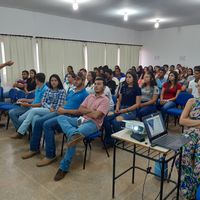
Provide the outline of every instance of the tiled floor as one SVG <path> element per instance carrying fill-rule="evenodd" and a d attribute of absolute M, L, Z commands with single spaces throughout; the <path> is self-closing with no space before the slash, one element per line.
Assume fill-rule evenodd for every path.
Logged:
<path fill-rule="evenodd" d="M 73 161 L 70 171 L 62 181 L 56 182 L 53 179 L 59 165 L 60 157 L 61 136 L 56 136 L 58 157 L 58 160 L 54 163 L 48 166 L 40 168 L 36 167 L 36 162 L 45 154 L 42 150 L 42 155 L 38 155 L 28 160 L 22 160 L 21 156 L 24 151 L 28 150 L 29 146 L 28 139 L 24 138 L 21 140 L 13 140 L 9 138 L 14 131 L 11 122 L 9 128 L 10 129 L 0 128 L 0 200 L 107 200 L 111 199 L 112 177 L 112 150 L 109 150 L 110 158 L 107 157 L 106 154 L 102 148 L 100 141 L 95 141 L 92 146 L 92 150 L 88 156 L 85 170 L 82 169 L 84 145 L 80 144 L 77 149 L 77 153 Z M 131 184 L 131 171 L 116 181 L 116 200 L 142 200 L 142 189 L 145 173 L 136 170 L 135 184 Z M 144 200 L 151 200 L 155 199 L 159 191 L 159 180 L 148 174 L 145 187 Z M 131 155 L 125 152 L 117 151 L 117 173 L 131 165 L 132 157 Z M 148 163 L 142 159 L 138 158 L 136 161 L 137 165 L 145 167 Z M 174 185 L 165 183 L 165 190 L 168 190 Z M 176 180 L 177 176 L 175 168 L 172 175 Z M 180 130 L 172 126 L 173 132 Z M 176 195 L 174 194 L 168 199 L 171 199 Z"/>

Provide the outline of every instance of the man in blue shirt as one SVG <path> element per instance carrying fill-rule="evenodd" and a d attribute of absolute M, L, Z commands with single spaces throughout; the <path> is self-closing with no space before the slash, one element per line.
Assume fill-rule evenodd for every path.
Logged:
<path fill-rule="evenodd" d="M 164 78 L 164 77 L 166 73 L 165 69 L 166 68 L 162 67 L 158 70 L 158 75 L 156 79 L 156 82 L 159 89 L 159 95 L 161 92 L 163 84 L 168 80 Z"/>
<path fill-rule="evenodd" d="M 33 99 L 19 99 L 18 102 L 21 106 L 17 108 L 15 108 L 9 111 L 9 115 L 11 120 L 12 120 L 13 124 L 14 125 L 16 130 L 18 129 L 21 124 L 28 114 L 30 109 L 33 107 L 40 107 L 41 105 L 41 103 L 44 93 L 47 89 L 48 88 L 45 83 L 45 74 L 43 73 L 37 73 L 36 76 L 36 82 L 37 88 L 35 92 L 35 98 Z M 16 137 L 19 134 L 15 134 Z"/>
<path fill-rule="evenodd" d="M 46 152 L 46 157 L 39 162 L 37 164 L 38 167 L 46 166 L 56 160 L 56 151 L 55 140 L 54 133 L 55 135 L 55 130 L 57 130 L 61 132 L 62 130 L 58 123 L 57 119 L 59 115 L 78 116 L 80 115 L 78 109 L 82 103 L 88 95 L 84 87 L 85 83 L 85 78 L 82 73 L 78 73 L 75 79 L 75 83 L 76 89 L 71 91 L 70 92 L 67 96 L 66 100 L 67 102 L 64 107 L 65 108 L 60 107 L 57 113 L 55 112 L 50 113 L 41 118 L 37 120 L 36 120 L 31 139 L 30 144 L 30 151 L 26 152 L 22 157 L 23 159 L 27 159 L 39 153 L 40 151 L 40 142 L 42 134 L 42 128 L 44 131 L 45 142 L 46 148 L 45 147 Z"/>

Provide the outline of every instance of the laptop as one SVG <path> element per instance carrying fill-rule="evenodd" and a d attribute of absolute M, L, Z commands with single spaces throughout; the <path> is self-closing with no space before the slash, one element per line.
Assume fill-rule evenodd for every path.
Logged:
<path fill-rule="evenodd" d="M 159 146 L 172 150 L 176 151 L 186 144 L 192 140 L 189 138 L 191 137 L 180 134 L 168 134 L 162 117 L 161 113 L 155 113 L 144 117 L 143 120 L 144 124 L 146 129 L 147 135 L 151 144 L 151 146 Z"/>

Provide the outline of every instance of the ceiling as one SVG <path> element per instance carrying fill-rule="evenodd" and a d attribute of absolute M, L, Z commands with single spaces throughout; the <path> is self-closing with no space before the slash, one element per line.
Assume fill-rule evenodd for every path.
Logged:
<path fill-rule="evenodd" d="M 181 26 L 200 24 L 200 0 L 80 0 L 78 12 L 73 10 L 71 0 L 0 0 L 0 7 L 5 7 L 14 8 L 38 12 L 54 15 L 65 17 L 73 18 L 82 20 L 95 22 L 103 24 L 107 24 L 115 26 L 123 27 L 140 31 L 149 30 L 153 29 L 154 22 L 158 17 L 160 20 L 160 28 L 167 28 Z M 119 12 L 123 9 L 128 9 L 133 14 L 129 15 L 129 19 L 127 22 L 123 21 L 123 12 L 121 13 Z"/>

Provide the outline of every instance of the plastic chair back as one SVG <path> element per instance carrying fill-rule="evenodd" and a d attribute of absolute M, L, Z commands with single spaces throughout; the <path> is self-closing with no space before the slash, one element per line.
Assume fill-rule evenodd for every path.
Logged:
<path fill-rule="evenodd" d="M 181 106 L 185 106 L 187 102 L 190 98 L 193 98 L 193 95 L 187 92 L 181 92 L 178 96 L 176 100 L 176 104 L 177 104 Z"/>

